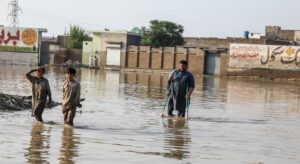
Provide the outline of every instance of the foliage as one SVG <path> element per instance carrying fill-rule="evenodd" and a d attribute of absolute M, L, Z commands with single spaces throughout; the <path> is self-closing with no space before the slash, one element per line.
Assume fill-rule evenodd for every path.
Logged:
<path fill-rule="evenodd" d="M 146 34 L 148 31 L 148 29 L 144 26 L 140 27 L 142 28 L 137 27 L 133 27 L 130 31 L 130 32 L 142 35 L 142 36 Z"/>
<path fill-rule="evenodd" d="M 182 45 L 184 44 L 184 40 L 182 36 L 184 29 L 182 25 L 167 21 L 163 21 L 153 20 L 151 22 L 150 20 L 150 25 L 149 30 L 145 28 L 141 43 L 143 45 L 147 45 L 155 47 L 166 46 L 173 46 Z"/>
<path fill-rule="evenodd" d="M 74 25 L 75 26 L 70 25 L 70 38 L 68 44 L 68 48 L 77 48 L 82 49 L 82 45 L 83 41 L 85 41 L 89 39 L 89 38 L 85 30 L 78 26 Z"/>

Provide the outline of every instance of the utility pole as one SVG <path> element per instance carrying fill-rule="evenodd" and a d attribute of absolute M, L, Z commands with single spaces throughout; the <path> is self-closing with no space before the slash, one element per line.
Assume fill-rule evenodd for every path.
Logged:
<path fill-rule="evenodd" d="M 18 27 L 19 25 L 19 21 L 18 17 L 19 13 L 20 12 L 22 11 L 18 4 L 18 0 L 11 0 L 11 1 L 8 5 L 8 10 L 9 8 L 10 12 L 8 15 L 8 19 L 10 22 L 10 27 Z"/>

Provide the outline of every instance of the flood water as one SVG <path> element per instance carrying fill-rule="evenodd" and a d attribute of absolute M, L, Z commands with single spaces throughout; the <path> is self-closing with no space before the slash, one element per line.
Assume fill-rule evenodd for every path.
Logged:
<path fill-rule="evenodd" d="M 268 163 L 275 164 L 300 163 L 300 101 L 300 82 L 286 81 L 277 82 L 265 80 L 237 79 L 225 79 L 210 77 L 196 77 L 196 88 L 192 97 L 188 120 L 172 118 L 159 117 L 163 108 L 167 75 L 127 73 L 114 71 L 97 71 L 86 69 L 78 69 L 77 79 L 81 82 L 81 97 L 86 98 L 83 103 L 83 108 L 79 109 L 74 121 L 75 125 L 73 129 L 64 127 L 60 106 L 50 109 L 46 109 L 43 114 L 44 124 L 39 124 L 32 118 L 29 110 L 12 112 L 0 111 L 0 163 L 140 163 L 226 163 L 230 164 L 239 163 L 251 164 Z M 25 78 L 25 73 L 33 67 L 21 66 L 0 65 L 0 92 L 17 95 L 31 96 L 31 85 Z M 62 67 L 51 67 L 44 76 L 50 81 L 54 101 L 60 102 L 62 98 L 62 84 L 65 79 Z"/>

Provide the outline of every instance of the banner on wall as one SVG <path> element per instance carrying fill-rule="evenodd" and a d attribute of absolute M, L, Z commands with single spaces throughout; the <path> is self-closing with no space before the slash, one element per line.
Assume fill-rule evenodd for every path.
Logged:
<path fill-rule="evenodd" d="M 22 28 L 4 27 L 0 27 L 0 51 L 17 52 L 38 52 L 38 45 L 39 41 L 38 40 L 39 36 L 38 29 L 32 28 Z"/>
<path fill-rule="evenodd" d="M 268 45 L 236 44 L 230 44 L 230 48 L 229 65 L 230 68 L 243 69 L 259 68 L 278 69 L 283 69 L 300 70 L 300 46 L 294 46 L 272 45 Z"/>

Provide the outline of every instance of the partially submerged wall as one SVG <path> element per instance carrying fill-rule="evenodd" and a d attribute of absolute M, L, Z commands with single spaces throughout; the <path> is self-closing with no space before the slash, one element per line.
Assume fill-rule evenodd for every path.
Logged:
<path fill-rule="evenodd" d="M 10 27 L 2 27 L 4 26 L 0 27 L 0 62 L 15 64 L 19 64 L 36 65 L 39 63 L 39 58 L 40 38 L 41 34 L 38 29 L 34 28 Z"/>
<path fill-rule="evenodd" d="M 10 64 L 16 64 L 33 65 L 37 65 L 38 61 L 38 53 L 28 53 L 10 52 L 0 52 L 0 62 Z"/>
<path fill-rule="evenodd" d="M 257 76 L 277 78 L 283 78 L 288 77 L 295 78 L 299 78 L 300 72 L 300 46 L 285 46 L 279 45 L 281 46 L 271 45 L 260 45 L 238 44 L 231 44 L 230 49 L 228 69 L 228 75 L 243 76 Z"/>
<path fill-rule="evenodd" d="M 204 58 L 204 50 L 197 48 L 172 47 L 165 47 L 155 48 L 147 46 L 128 46 L 125 61 L 125 68 L 133 70 L 139 70 L 137 69 L 148 71 L 169 71 L 173 69 L 177 69 L 180 61 L 183 60 L 187 60 L 189 64 L 188 67 L 190 71 L 196 74 L 203 74 Z"/>

